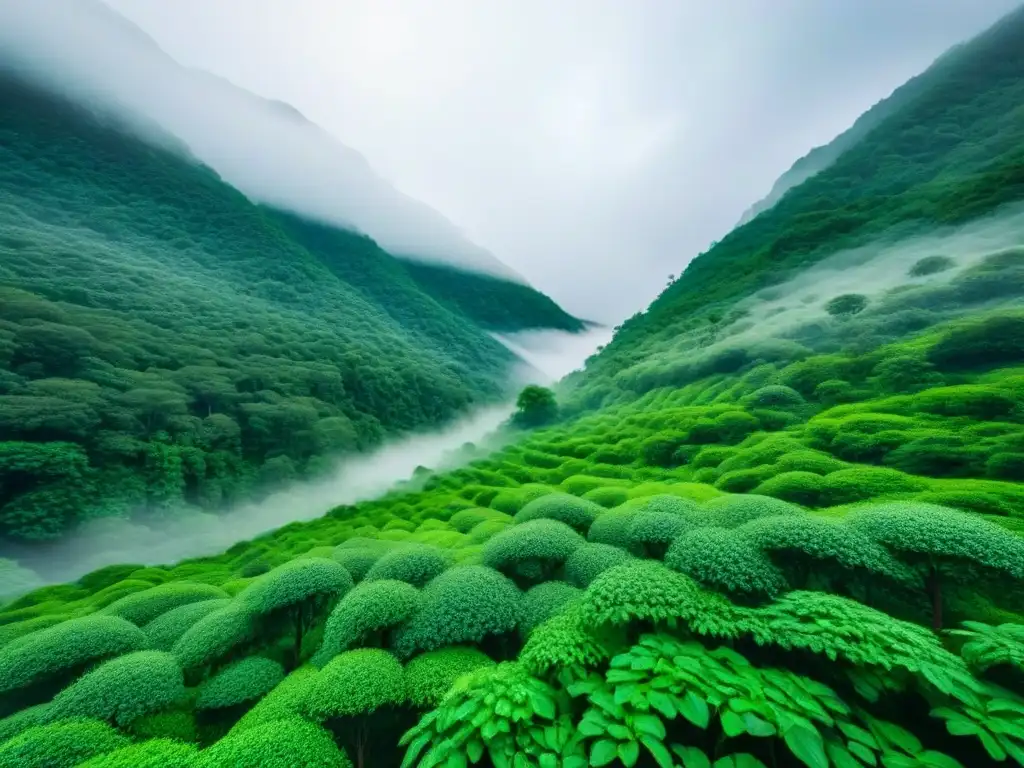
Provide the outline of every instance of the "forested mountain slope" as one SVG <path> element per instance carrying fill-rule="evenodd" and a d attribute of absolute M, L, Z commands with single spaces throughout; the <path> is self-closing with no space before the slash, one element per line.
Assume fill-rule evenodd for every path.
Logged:
<path fill-rule="evenodd" d="M 215 508 L 238 499 L 261 485 L 317 471 L 327 457 L 372 446 L 389 434 L 442 421 L 501 393 L 513 358 L 483 330 L 580 326 L 547 298 L 527 287 L 491 278 L 496 294 L 529 297 L 502 318 L 483 317 L 431 295 L 401 262 L 379 248 L 370 238 L 255 205 L 166 137 L 167 148 L 135 139 L 112 117 L 88 112 L 5 75 L 0 83 L 0 372 L 0 537 L 27 540 L 54 538 L 85 517 L 138 511 L 161 514 L 184 503 Z"/>
<path fill-rule="evenodd" d="M 770 286 L 781 284 L 806 268 L 848 248 L 870 245 L 880 238 L 890 239 L 971 221 L 1024 198 L 1024 8 L 936 62 L 933 74 L 921 75 L 909 96 L 826 168 L 789 191 L 775 206 L 733 231 L 687 266 L 686 271 L 657 298 L 646 312 L 630 319 L 588 371 L 591 403 L 620 388 L 610 384 L 609 379 L 634 365 L 675 354 L 670 349 L 692 351 L 707 344 L 707 337 L 720 337 L 720 323 L 736 302 Z M 687 345 L 696 333 L 706 341 Z"/>
<path fill-rule="evenodd" d="M 713 248 L 563 388 L 560 413 L 544 390 L 523 390 L 516 424 L 533 424 L 494 450 L 463 448 L 473 460 L 451 472 L 421 471 L 386 495 L 239 542 L 217 556 L 161 564 L 143 550 L 67 584 L 45 585 L 30 569 L 0 561 L 0 701 L 0 768 L 256 768 L 400 768 L 867 768 L 989 768 L 1024 764 L 1024 231 L 1020 125 L 1022 11 L 959 51 L 956 68 L 892 114 L 821 172 Z"/>

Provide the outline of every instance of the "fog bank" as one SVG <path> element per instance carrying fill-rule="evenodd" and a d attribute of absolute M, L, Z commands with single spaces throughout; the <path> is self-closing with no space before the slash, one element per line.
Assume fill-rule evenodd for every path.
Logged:
<path fill-rule="evenodd" d="M 394 255 L 449 264 L 519 281 L 523 278 L 463 236 L 456 226 L 430 207 L 399 192 L 375 173 L 362 155 L 344 145 L 288 105 L 260 97 L 206 72 L 184 68 L 162 51 L 147 34 L 97 0 L 5 0 L 0 5 L 0 71 L 11 70 L 78 103 L 126 117 L 144 139 L 168 146 L 163 130 L 184 142 L 192 154 L 252 199 L 328 223 L 366 233 Z"/>

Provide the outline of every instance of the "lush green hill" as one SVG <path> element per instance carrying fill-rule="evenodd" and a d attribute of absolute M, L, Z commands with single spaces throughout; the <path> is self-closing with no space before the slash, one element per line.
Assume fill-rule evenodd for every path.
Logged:
<path fill-rule="evenodd" d="M 388 434 L 441 422 L 480 402 L 501 396 L 510 354 L 484 331 L 497 323 L 455 310 L 423 290 L 405 266 L 369 239 L 254 205 L 203 167 L 180 156 L 180 148 L 162 149 L 137 141 L 116 126 L 5 77 L 0 84 L 0 430 L 0 538 L 37 540 L 55 537 L 87 516 L 138 512 L 162 515 L 182 502 L 214 508 L 238 500 L 262 484 L 316 472 L 326 457 L 375 445 Z M 505 329 L 576 323 L 534 290 L 516 285 L 498 289 L 527 297 L 496 324 Z M 476 285 L 481 278 L 452 271 L 449 285 Z"/>
<path fill-rule="evenodd" d="M 1017 140 L 1021 13 L 957 53 L 957 67 L 895 111 L 821 172 L 711 250 L 563 389 L 571 399 L 547 424 L 446 473 L 423 471 L 388 495 L 238 543 L 218 556 L 162 565 L 124 564 L 95 571 L 70 584 L 41 586 L 31 572 L 0 560 L 0 583 L 13 598 L 0 613 L 0 766 L 317 766 L 729 768 L 981 768 L 1024 764 L 1024 253 L 1020 210 L 976 218 L 1020 197 Z M 955 231 L 933 225 L 973 219 Z"/>
<path fill-rule="evenodd" d="M 928 232 L 937 225 L 962 224 L 1024 197 L 1024 8 L 937 62 L 933 75 L 922 76 L 900 108 L 888 114 L 826 168 L 787 193 L 774 207 L 731 232 L 711 249 L 695 258 L 645 313 L 631 318 L 591 368 L 590 382 L 600 381 L 600 391 L 591 391 L 590 403 L 615 390 L 607 379 L 638 362 L 683 347 L 679 339 L 726 316 L 735 303 L 761 289 L 782 283 L 803 269 L 844 249 L 870 244 L 877 238 Z"/>

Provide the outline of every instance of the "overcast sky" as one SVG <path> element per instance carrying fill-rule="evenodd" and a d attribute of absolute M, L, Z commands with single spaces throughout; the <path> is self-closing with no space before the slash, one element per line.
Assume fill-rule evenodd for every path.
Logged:
<path fill-rule="evenodd" d="M 288 102 L 365 156 L 390 182 L 441 211 L 469 235 L 578 315 L 613 323 L 644 307 L 686 262 L 723 234 L 796 158 L 845 129 L 856 117 L 954 44 L 981 30 L 1016 5 L 1016 0 L 107 0 L 183 64 L 207 69 L 262 95 Z"/>

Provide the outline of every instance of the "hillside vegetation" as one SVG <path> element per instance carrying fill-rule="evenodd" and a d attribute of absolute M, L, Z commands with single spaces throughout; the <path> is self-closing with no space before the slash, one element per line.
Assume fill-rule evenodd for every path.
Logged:
<path fill-rule="evenodd" d="M 364 237 L 254 205 L 208 170 L 170 150 L 143 144 L 112 124 L 5 77 L 0 79 L 0 436 L 0 540 L 33 542 L 55 538 L 90 518 L 133 514 L 160 518 L 185 506 L 220 509 L 289 478 L 317 475 L 336 456 L 374 446 L 388 435 L 444 421 L 480 402 L 502 397 L 512 356 L 484 331 L 540 327 L 578 330 L 580 323 L 528 286 L 447 270 L 443 293 L 433 294 L 429 267 L 409 267 Z M 459 302 L 460 293 L 487 285 L 488 307 Z"/>
<path fill-rule="evenodd" d="M 102 568 L 70 584 L 42 585 L 12 561 L 4 564 L 11 599 L 0 611 L 0 766 L 154 766 L 595 768 L 976 768 L 1024 764 L 1024 249 L 1017 209 L 996 207 L 1019 198 L 1014 93 L 1019 93 L 1022 12 L 942 61 L 946 72 L 825 168 L 704 256 L 561 390 L 558 410 L 544 389 L 523 391 L 517 424 L 544 424 L 453 472 L 422 471 L 387 495 L 237 543 L 220 555 L 160 565 L 132 563 Z M 960 109 L 955 138 L 934 145 L 950 112 Z M 970 219 L 969 228 L 923 230 L 926 224 Z M 844 229 L 855 209 L 865 221 Z"/>

